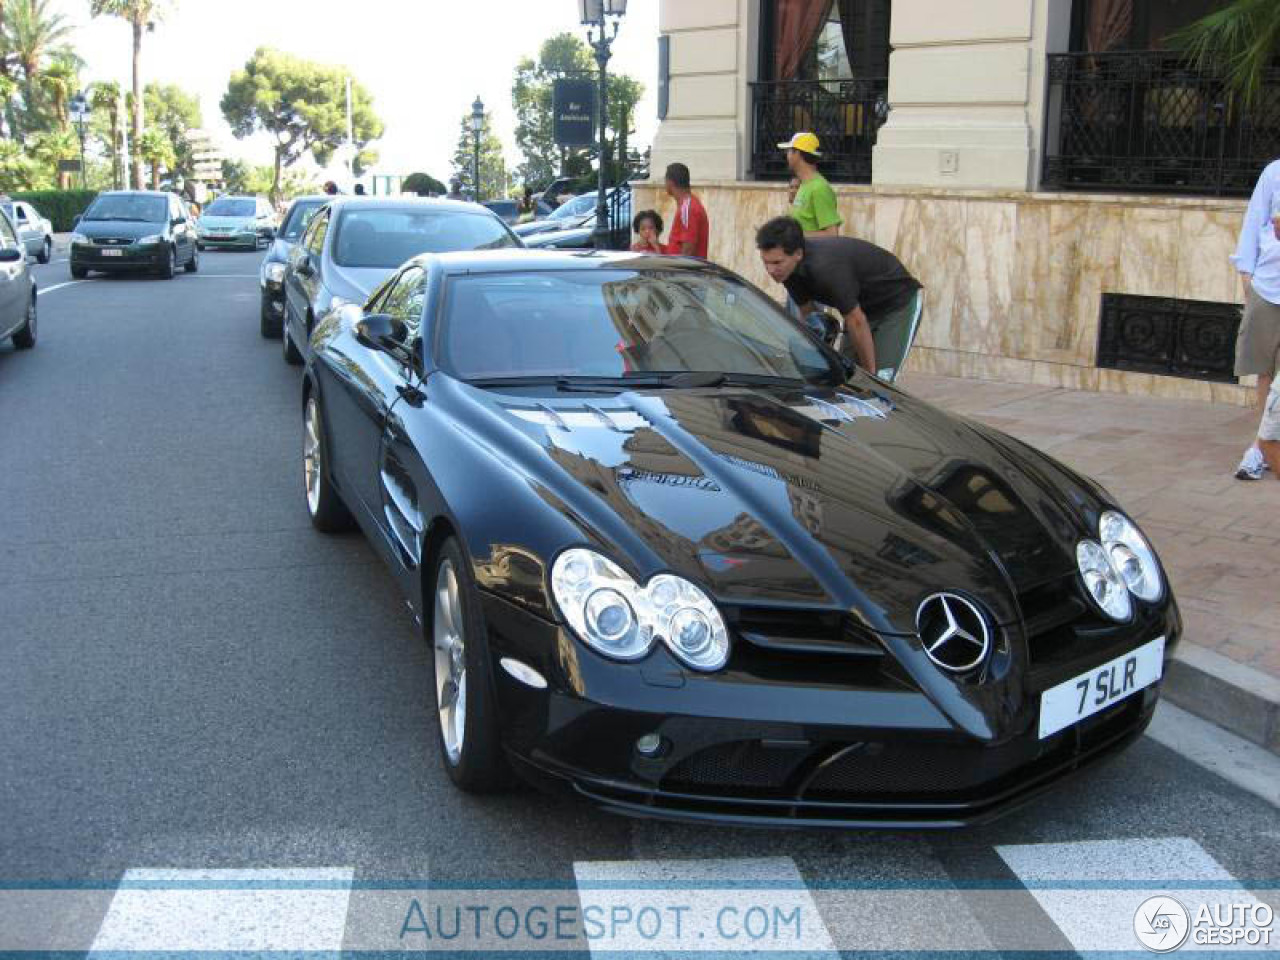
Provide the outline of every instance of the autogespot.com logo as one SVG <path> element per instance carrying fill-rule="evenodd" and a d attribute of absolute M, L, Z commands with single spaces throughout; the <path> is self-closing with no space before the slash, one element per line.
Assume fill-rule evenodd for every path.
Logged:
<path fill-rule="evenodd" d="M 1140 905 L 1134 917 L 1134 933 L 1141 944 L 1151 952 L 1164 953 L 1175 950 L 1186 941 L 1190 928 L 1190 917 L 1185 907 L 1178 900 L 1162 895 L 1149 898 Z"/>

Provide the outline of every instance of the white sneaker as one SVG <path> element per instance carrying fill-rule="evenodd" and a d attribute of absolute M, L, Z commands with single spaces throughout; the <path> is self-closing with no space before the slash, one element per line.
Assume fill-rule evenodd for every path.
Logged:
<path fill-rule="evenodd" d="M 1247 481 L 1260 480 L 1268 468 L 1265 460 L 1256 446 L 1251 446 L 1245 453 L 1235 473 L 1236 479 Z"/>

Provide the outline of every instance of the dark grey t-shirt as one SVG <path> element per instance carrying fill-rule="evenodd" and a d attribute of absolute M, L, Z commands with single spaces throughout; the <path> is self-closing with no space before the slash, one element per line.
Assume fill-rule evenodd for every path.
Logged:
<path fill-rule="evenodd" d="M 871 318 L 877 318 L 904 305 L 921 285 L 892 253 L 864 240 L 850 237 L 811 236 L 805 238 L 805 256 L 784 285 L 797 304 L 817 303 L 833 307 L 843 316 L 858 306 Z"/>

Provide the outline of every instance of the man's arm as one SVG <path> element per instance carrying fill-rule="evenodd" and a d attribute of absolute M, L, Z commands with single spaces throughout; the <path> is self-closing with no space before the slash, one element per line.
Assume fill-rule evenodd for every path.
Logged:
<path fill-rule="evenodd" d="M 1251 276 L 1255 269 L 1259 253 L 1259 234 L 1264 224 L 1269 218 L 1273 192 L 1280 187 L 1280 170 L 1275 170 L 1274 164 L 1264 170 L 1255 187 L 1243 221 L 1236 251 L 1229 259 L 1243 276 Z"/>
<path fill-rule="evenodd" d="M 846 335 L 852 344 L 858 364 L 864 369 L 873 374 L 876 372 L 874 343 L 867 318 L 860 306 L 856 306 L 845 315 L 845 329 Z"/>

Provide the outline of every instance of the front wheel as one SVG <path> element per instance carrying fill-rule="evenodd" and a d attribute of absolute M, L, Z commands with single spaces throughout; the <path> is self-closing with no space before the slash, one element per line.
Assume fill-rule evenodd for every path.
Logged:
<path fill-rule="evenodd" d="M 51 261 L 52 251 L 52 239 L 46 236 L 40 250 L 37 254 L 37 262 L 41 264 L 47 264 Z"/>
<path fill-rule="evenodd" d="M 196 273 L 199 268 L 198 252 L 197 248 L 193 246 L 189 261 L 185 264 L 184 268 L 187 273 Z"/>
<path fill-rule="evenodd" d="M 452 537 L 443 544 L 433 569 L 434 601 L 429 631 L 433 646 L 433 667 L 438 739 L 445 768 L 452 781 L 463 790 L 477 793 L 490 792 L 507 784 L 510 774 L 499 743 L 495 689 L 483 616 L 466 559 L 457 540 Z"/>
<path fill-rule="evenodd" d="M 87 268 L 74 265 L 70 266 L 70 274 L 73 279 L 84 279 L 88 276 L 88 272 Z"/>
<path fill-rule="evenodd" d="M 22 329 L 12 335 L 12 342 L 17 349 L 29 349 L 35 346 L 37 335 L 37 304 L 35 296 L 31 297 L 28 308 L 25 323 Z"/>
<path fill-rule="evenodd" d="M 282 319 L 276 314 L 270 297 L 264 294 L 261 299 L 260 314 L 260 331 L 262 338 L 273 339 L 282 335 Z"/>
<path fill-rule="evenodd" d="M 329 461 L 329 452 L 325 438 L 321 410 L 314 393 L 307 398 L 304 417 L 304 483 L 307 508 L 312 524 L 319 530 L 327 533 L 340 532 L 352 528 L 352 517 L 333 486 Z"/>
<path fill-rule="evenodd" d="M 177 268 L 177 260 L 176 249 L 170 245 L 165 262 L 159 267 L 159 276 L 163 279 L 171 279 L 175 276 Z"/>

